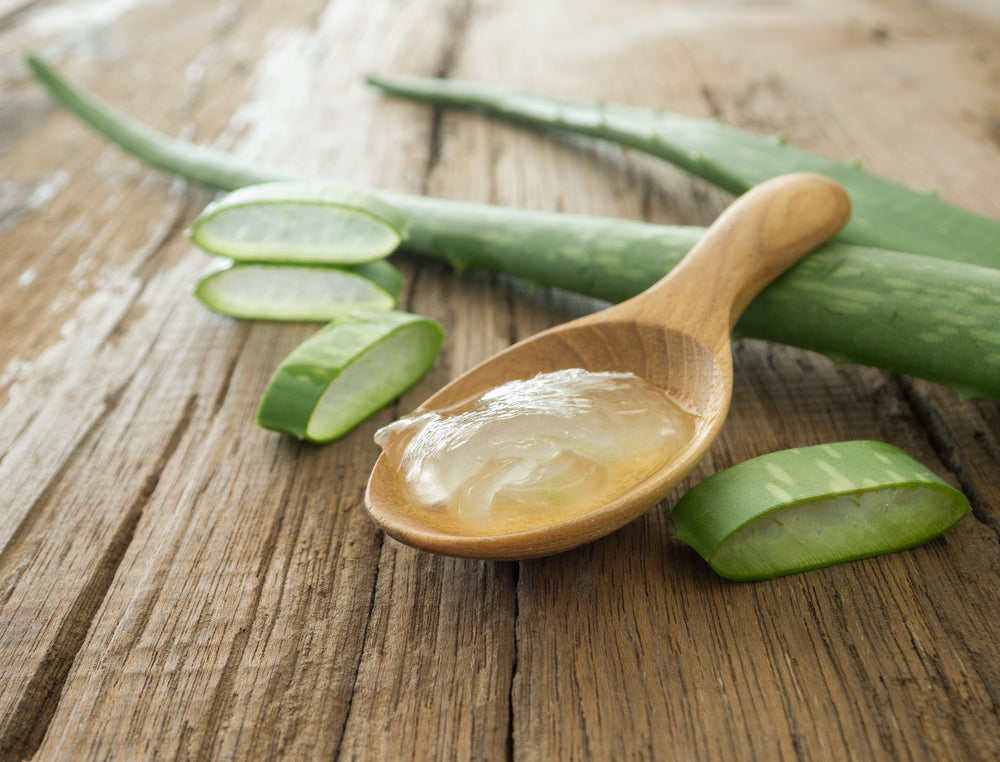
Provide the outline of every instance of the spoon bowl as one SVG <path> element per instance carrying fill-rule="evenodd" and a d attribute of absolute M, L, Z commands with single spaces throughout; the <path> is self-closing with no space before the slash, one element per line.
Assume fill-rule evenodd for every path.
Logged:
<path fill-rule="evenodd" d="M 388 535 L 417 548 L 446 555 L 490 559 L 518 559 L 542 556 L 570 549 L 612 532 L 641 515 L 667 495 L 704 457 L 720 432 L 728 411 L 732 387 L 731 329 L 746 306 L 773 279 L 838 231 L 850 217 L 850 200 L 839 184 L 822 176 L 802 173 L 782 176 L 753 188 L 725 210 L 693 249 L 671 273 L 643 293 L 620 304 L 529 337 L 476 366 L 427 399 L 417 410 L 443 412 L 509 381 L 531 378 L 539 373 L 575 368 L 591 371 L 629 372 L 660 388 L 695 417 L 694 435 L 668 464 L 602 506 L 584 514 L 507 533 L 460 531 L 445 531 L 422 520 L 420 506 L 413 506 L 399 475 L 383 454 L 376 463 L 366 489 L 365 504 L 370 516 Z"/>

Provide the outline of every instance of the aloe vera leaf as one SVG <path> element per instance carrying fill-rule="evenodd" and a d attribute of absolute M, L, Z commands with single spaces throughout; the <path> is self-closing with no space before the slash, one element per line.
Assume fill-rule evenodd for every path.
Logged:
<path fill-rule="evenodd" d="M 154 130 L 65 79 L 49 65 L 35 56 L 27 55 L 26 61 L 34 76 L 44 85 L 55 100 L 110 141 L 153 167 L 182 176 L 197 183 L 224 190 L 231 190 L 275 180 L 307 179 L 302 176 L 263 166 L 260 162 L 249 160 L 211 148 L 172 138 Z"/>
<path fill-rule="evenodd" d="M 943 202 L 933 193 L 921 193 L 867 173 L 859 164 L 839 162 L 796 148 L 777 138 L 761 136 L 712 120 L 623 106 L 562 101 L 502 90 L 472 83 L 434 78 L 400 77 L 369 77 L 367 82 L 387 93 L 424 102 L 478 110 L 532 126 L 595 137 L 633 147 L 668 161 L 736 195 L 772 177 L 790 172 L 807 171 L 828 175 L 849 191 L 853 206 L 852 219 L 836 238 L 847 243 L 914 253 L 1000 269 L 1000 222 Z"/>
<path fill-rule="evenodd" d="M 745 311 L 736 327 L 737 335 L 777 341 L 827 354 L 837 362 L 866 364 L 952 386 L 964 397 L 1000 398 L 1000 270 L 832 242 L 805 259 L 764 290 Z M 553 286 L 614 302 L 641 292 L 673 267 L 701 235 L 701 228 L 654 225 L 626 220 L 530 211 L 367 189 L 411 218 L 404 245 L 409 249 L 450 263 L 457 268 L 474 267 L 508 273 L 540 286 Z M 222 152 L 167 137 L 117 112 L 94 96 L 70 84 L 42 61 L 28 58 L 37 77 L 64 106 L 112 142 L 157 167 L 220 190 L 296 177 Z M 869 269 L 876 260 L 883 266 L 881 282 L 873 279 Z"/>

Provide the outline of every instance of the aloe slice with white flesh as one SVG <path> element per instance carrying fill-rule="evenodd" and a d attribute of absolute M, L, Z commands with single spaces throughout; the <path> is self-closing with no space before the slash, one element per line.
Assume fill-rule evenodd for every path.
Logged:
<path fill-rule="evenodd" d="M 964 495 L 910 456 L 887 442 L 851 441 L 774 452 L 744 462 L 709 477 L 683 495 L 669 516 L 677 537 L 695 549 L 720 576 L 736 580 L 761 580 L 911 548 L 930 540 L 953 526 L 971 509 Z"/>
<path fill-rule="evenodd" d="M 270 381 L 257 411 L 257 424 L 263 427 L 316 443 L 325 443 L 341 437 L 414 385 L 433 365 L 442 344 L 444 331 L 434 320 L 405 312 L 369 310 L 356 312 L 334 320 L 294 349 L 281 364 Z"/>
<path fill-rule="evenodd" d="M 361 191 L 322 183 L 304 181 L 266 183 L 242 188 L 211 203 L 196 219 L 188 233 L 192 241 L 208 252 L 240 261 L 295 263 L 355 264 L 383 258 L 394 251 L 404 238 L 408 218 L 376 197 Z"/>
<path fill-rule="evenodd" d="M 396 268 L 383 260 L 346 267 L 313 266 L 261 263 L 241 263 L 219 257 L 195 284 L 194 293 L 208 308 L 233 318 L 280 321 L 328 321 L 359 309 L 393 309 L 399 302 L 404 281 Z"/>

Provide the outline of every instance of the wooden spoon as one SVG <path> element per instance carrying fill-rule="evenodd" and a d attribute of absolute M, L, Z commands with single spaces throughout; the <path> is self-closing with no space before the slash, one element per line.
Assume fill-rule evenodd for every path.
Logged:
<path fill-rule="evenodd" d="M 732 391 L 731 330 L 740 314 L 757 294 L 777 276 L 838 231 L 850 217 L 850 201 L 845 191 L 831 179 L 811 174 L 791 174 L 765 182 L 734 201 L 672 272 L 645 292 L 618 305 L 553 328 L 523 340 L 468 371 L 428 399 L 419 409 L 443 411 L 506 382 L 566 368 L 630 372 L 661 388 L 698 416 L 694 437 L 665 468 L 642 481 L 601 508 L 578 516 L 507 535 L 484 531 L 481 536 L 446 532 L 424 523 L 421 506 L 411 506 L 400 479 L 384 454 L 378 459 L 368 484 L 364 503 L 371 517 L 392 537 L 420 549 L 448 555 L 490 559 L 514 559 L 535 557 L 562 551 L 601 537 L 635 519 L 665 497 L 695 466 L 708 451 L 725 422 Z"/>

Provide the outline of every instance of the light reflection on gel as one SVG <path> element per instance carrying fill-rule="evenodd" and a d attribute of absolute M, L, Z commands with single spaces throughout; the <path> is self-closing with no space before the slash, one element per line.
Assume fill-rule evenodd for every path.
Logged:
<path fill-rule="evenodd" d="M 474 399 L 442 413 L 418 411 L 379 430 L 375 435 L 403 490 L 421 513 L 420 522 L 447 531 L 472 534 L 517 532 L 583 514 L 600 507 L 665 466 L 693 436 L 697 418 L 674 402 L 664 391 L 629 373 L 597 373 L 571 368 L 501 385 Z"/>

